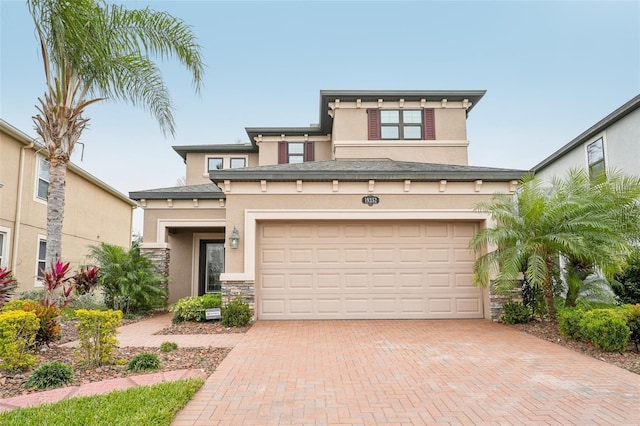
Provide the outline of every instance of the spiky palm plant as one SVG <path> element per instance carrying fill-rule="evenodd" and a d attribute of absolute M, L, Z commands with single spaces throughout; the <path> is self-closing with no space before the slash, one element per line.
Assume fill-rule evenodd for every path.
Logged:
<path fill-rule="evenodd" d="M 148 111 L 156 118 L 163 132 L 174 135 L 174 121 L 171 101 L 157 65 L 151 58 L 156 57 L 161 59 L 176 58 L 191 74 L 196 92 L 200 88 L 203 69 L 199 46 L 189 26 L 167 13 L 149 9 L 129 10 L 120 5 L 108 4 L 102 0 L 26 0 L 34 22 L 44 66 L 46 90 L 37 107 L 39 113 L 33 118 L 36 131 L 43 141 L 46 148 L 50 171 L 47 213 L 47 246 L 46 261 L 48 265 L 62 257 L 61 237 L 64 212 L 66 171 L 71 155 L 89 120 L 84 115 L 86 108 L 94 103 L 107 99 L 127 101 Z"/>
<path fill-rule="evenodd" d="M 523 270 L 526 279 L 533 285 L 542 289 L 549 317 L 555 318 L 553 283 L 553 274 L 558 268 L 558 260 L 561 256 L 608 271 L 616 270 L 632 247 L 631 241 L 640 235 L 640 224 L 638 220 L 640 193 L 640 178 L 625 176 L 613 171 L 607 172 L 608 180 L 598 184 L 591 183 L 586 171 L 575 169 L 570 171 L 564 179 L 555 179 L 550 186 L 544 186 L 539 179 L 531 175 L 524 177 L 515 195 L 497 194 L 492 201 L 480 204 L 476 210 L 490 214 L 495 226 L 480 231 L 471 241 L 470 247 L 481 254 L 474 266 L 474 279 L 477 284 L 486 285 L 492 280 L 496 292 L 504 292 L 513 288 Z"/>

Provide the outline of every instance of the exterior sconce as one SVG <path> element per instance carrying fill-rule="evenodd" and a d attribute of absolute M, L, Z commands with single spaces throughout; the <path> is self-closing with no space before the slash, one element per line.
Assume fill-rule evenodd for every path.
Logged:
<path fill-rule="evenodd" d="M 235 226 L 234 227 L 230 237 L 229 238 L 229 244 L 231 249 L 237 249 L 239 244 L 240 236 L 239 237 L 239 232 Z"/>

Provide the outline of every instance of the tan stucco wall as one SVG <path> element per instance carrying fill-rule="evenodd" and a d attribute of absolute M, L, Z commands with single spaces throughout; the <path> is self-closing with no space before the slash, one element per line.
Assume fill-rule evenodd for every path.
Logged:
<path fill-rule="evenodd" d="M 367 182 L 340 182 L 340 193 L 333 193 L 331 182 L 303 182 L 304 193 L 297 193 L 295 182 L 278 182 L 268 183 L 268 192 L 259 193 L 259 183 L 232 183 L 232 191 L 227 194 L 226 216 L 227 230 L 226 238 L 229 238 L 232 227 L 238 227 L 241 237 L 239 250 L 228 250 L 226 256 L 226 272 L 231 273 L 242 273 L 244 269 L 244 252 L 243 243 L 246 238 L 244 226 L 245 222 L 245 210 L 250 209 L 307 210 L 320 210 L 335 209 L 372 211 L 373 209 L 406 210 L 461 210 L 472 211 L 478 202 L 490 200 L 494 192 L 509 192 L 510 183 L 484 183 L 477 193 L 474 182 L 452 182 L 447 184 L 444 191 L 440 193 L 440 182 L 411 182 L 410 194 L 404 193 L 404 182 L 377 182 L 373 192 L 369 192 Z M 380 203 L 372 207 L 362 204 L 362 196 L 375 193 L 380 199 Z M 255 190 L 255 193 L 241 193 Z M 440 219 L 448 219 L 445 215 Z"/>
<path fill-rule="evenodd" d="M 360 158 L 377 159 L 391 159 L 397 161 L 417 162 L 462 165 L 468 165 L 467 150 L 466 143 L 462 146 L 436 146 L 430 141 L 418 141 L 418 143 L 411 143 L 409 146 L 403 145 L 402 141 L 398 142 L 388 141 L 373 141 L 365 145 L 349 146 L 340 145 L 337 141 L 335 147 L 335 159 L 356 159 Z M 381 142 L 379 145 L 374 142 Z"/>
<path fill-rule="evenodd" d="M 179 299 L 183 297 L 191 296 L 192 276 L 193 231 L 179 230 L 179 229 L 172 232 L 168 238 L 171 249 L 170 254 L 169 303 L 174 303 Z"/>
<path fill-rule="evenodd" d="M 167 241 L 157 241 L 158 236 L 157 232 L 159 220 L 168 220 L 183 221 L 186 225 L 189 221 L 218 219 L 225 220 L 225 208 L 207 208 L 205 202 L 203 207 L 193 208 L 181 208 L 178 206 L 174 208 L 170 208 L 166 207 L 166 201 L 155 201 L 153 204 L 150 200 L 148 205 L 155 207 L 144 209 L 144 214 L 143 237 L 145 243 L 165 242 Z M 173 203 L 180 204 L 185 204 L 191 202 L 188 200 L 177 200 Z M 212 200 L 211 203 L 219 206 L 219 202 Z M 164 203 L 165 208 L 157 208 Z"/>
<path fill-rule="evenodd" d="M 332 134 L 334 140 L 368 140 L 368 122 L 366 109 L 339 109 L 335 111 L 333 123 Z"/>
<path fill-rule="evenodd" d="M 11 235 L 9 248 L 11 256 L 7 266 L 14 267 L 13 272 L 19 283 L 19 291 L 32 289 L 36 286 L 38 235 L 46 236 L 46 202 L 35 197 L 38 154 L 32 149 L 25 149 L 20 226 L 16 227 L 16 214 L 21 147 L 27 146 L 5 132 L 0 132 L 0 155 L 2 159 L 0 170 L 0 182 L 4 185 L 0 190 L 0 226 L 11 229 Z M 123 200 L 69 169 L 67 169 L 65 215 L 63 224 L 62 259 L 71 262 L 73 268 L 87 262 L 88 246 L 103 242 L 128 247 L 131 242 L 132 206 Z M 19 239 L 13 241 L 17 233 Z"/>
<path fill-rule="evenodd" d="M 435 109 L 435 126 L 436 140 L 467 140 L 466 123 L 466 110 L 462 109 Z"/>

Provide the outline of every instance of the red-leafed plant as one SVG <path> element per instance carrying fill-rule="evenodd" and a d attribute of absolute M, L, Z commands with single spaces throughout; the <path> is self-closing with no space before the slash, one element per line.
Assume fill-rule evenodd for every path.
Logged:
<path fill-rule="evenodd" d="M 0 308 L 8 301 L 9 301 L 14 293 L 17 286 L 17 281 L 13 278 L 12 271 L 5 267 L 6 268 L 0 268 Z"/>
<path fill-rule="evenodd" d="M 71 281 L 71 277 L 65 277 L 70 267 L 70 262 L 64 263 L 58 260 L 58 261 L 54 263 L 52 262 L 50 269 L 43 271 L 43 282 L 46 292 L 46 296 L 44 304 L 47 306 L 54 305 L 59 305 L 66 306 L 70 301 L 70 296 L 73 289 L 73 283 L 68 283 Z M 55 298 L 55 293 L 59 288 L 62 294 L 62 298 Z"/>
<path fill-rule="evenodd" d="M 98 283 L 100 268 L 94 267 L 84 266 L 74 275 L 73 280 L 75 287 L 75 291 L 77 295 L 82 295 L 91 293 Z"/>

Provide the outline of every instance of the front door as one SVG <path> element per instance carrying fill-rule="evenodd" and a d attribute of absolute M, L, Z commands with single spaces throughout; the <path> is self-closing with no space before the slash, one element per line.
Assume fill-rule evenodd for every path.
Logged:
<path fill-rule="evenodd" d="M 220 274 L 224 272 L 224 241 L 216 240 L 200 240 L 200 252 L 199 291 L 199 295 L 211 293 L 221 293 Z"/>

